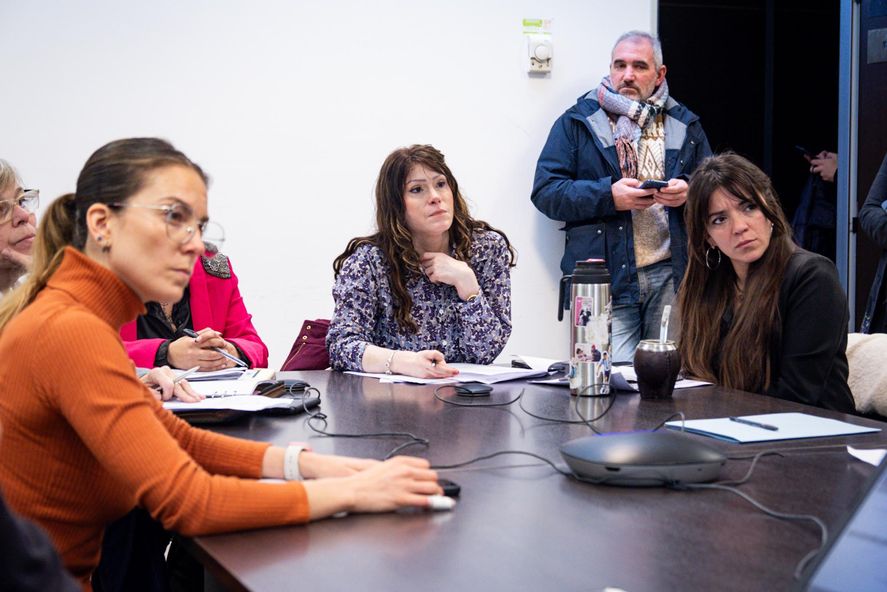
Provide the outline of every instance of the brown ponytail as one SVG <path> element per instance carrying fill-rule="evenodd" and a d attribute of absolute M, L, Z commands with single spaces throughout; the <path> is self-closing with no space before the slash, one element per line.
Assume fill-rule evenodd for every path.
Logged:
<path fill-rule="evenodd" d="M 70 245 L 82 251 L 87 241 L 86 213 L 92 205 L 98 203 L 110 204 L 124 202 L 141 189 L 150 172 L 168 166 L 183 166 L 193 169 L 207 183 L 208 179 L 203 170 L 165 140 L 154 138 L 131 138 L 110 142 L 92 154 L 78 176 L 76 193 L 64 195 L 53 202 L 39 224 L 30 275 L 23 284 L 5 297 L 0 304 L 0 333 L 6 324 L 31 302 L 44 287 L 61 262 L 64 248 Z"/>
<path fill-rule="evenodd" d="M 50 204 L 38 227 L 31 268 L 25 281 L 0 301 L 0 333 L 4 329 L 8 322 L 30 303 L 43 288 L 60 263 L 64 247 L 71 244 L 74 229 L 72 212 L 74 206 L 75 194 L 71 193 L 60 197 Z"/>

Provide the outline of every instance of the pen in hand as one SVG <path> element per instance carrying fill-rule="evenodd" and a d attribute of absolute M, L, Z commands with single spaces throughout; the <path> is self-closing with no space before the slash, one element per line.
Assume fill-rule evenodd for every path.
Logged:
<path fill-rule="evenodd" d="M 771 431 L 778 431 L 779 428 L 776 426 L 755 421 L 744 418 L 734 416 L 729 418 L 729 420 L 738 423 Z"/>
<path fill-rule="evenodd" d="M 235 363 L 237 365 L 243 368 L 248 368 L 248 364 L 247 364 L 240 359 L 232 355 L 225 351 L 221 348 L 215 347 L 211 347 L 212 350 Z M 183 331 L 186 335 L 195 339 L 199 337 L 198 333 L 190 329 L 184 329 Z"/>
<path fill-rule="evenodd" d="M 200 366 L 196 366 L 182 372 L 177 376 L 174 377 L 172 381 L 173 385 L 173 392 L 175 389 L 175 385 L 183 381 L 194 373 L 199 370 Z M 162 398 L 162 387 L 158 384 L 153 384 L 150 388 L 157 393 L 158 393 L 158 397 Z M 174 394 L 175 393 L 170 393 L 170 399 Z"/>
<path fill-rule="evenodd" d="M 198 365 L 184 371 L 180 374 L 174 378 L 173 383 L 175 384 L 185 379 L 199 370 L 200 366 Z"/>

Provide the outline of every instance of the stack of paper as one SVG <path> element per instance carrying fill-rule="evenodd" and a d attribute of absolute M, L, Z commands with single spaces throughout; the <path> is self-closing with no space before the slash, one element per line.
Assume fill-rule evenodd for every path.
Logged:
<path fill-rule="evenodd" d="M 287 408 L 293 405 L 293 398 L 272 398 L 259 395 L 243 395 L 227 396 L 223 398 L 208 398 L 198 402 L 188 403 L 175 400 L 167 401 L 163 403 L 164 408 L 174 411 L 217 410 L 221 409 L 247 411 L 253 412 L 273 408 Z"/>
<path fill-rule="evenodd" d="M 223 380 L 234 380 L 238 379 L 246 373 L 254 374 L 257 370 L 248 370 L 242 367 L 233 367 L 215 371 L 199 371 L 189 375 L 186 378 L 189 383 L 202 381 Z M 172 371 L 178 376 L 186 372 L 185 370 L 179 370 L 177 369 Z"/>
<path fill-rule="evenodd" d="M 486 384 L 492 384 L 511 380 L 522 379 L 548 375 L 547 370 L 522 369 L 505 366 L 498 366 L 461 363 L 447 364 L 459 370 L 459 374 L 452 378 L 434 379 L 418 378 L 401 375 L 391 375 L 376 373 L 348 372 L 356 375 L 377 378 L 382 382 L 389 383 L 438 384 L 450 384 L 458 382 L 480 382 Z"/>

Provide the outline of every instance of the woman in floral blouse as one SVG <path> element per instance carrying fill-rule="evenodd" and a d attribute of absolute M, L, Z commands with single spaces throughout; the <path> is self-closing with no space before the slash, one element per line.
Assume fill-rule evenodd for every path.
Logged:
<path fill-rule="evenodd" d="M 459 373 L 445 362 L 491 363 L 502 350 L 511 332 L 510 271 L 516 255 L 506 236 L 486 223 L 472 218 L 442 153 L 430 145 L 415 145 L 392 152 L 383 163 L 376 185 L 376 234 L 354 238 L 333 264 L 336 280 L 334 288 L 335 311 L 326 340 L 333 369 L 394 373 L 422 377 L 445 378 Z"/>

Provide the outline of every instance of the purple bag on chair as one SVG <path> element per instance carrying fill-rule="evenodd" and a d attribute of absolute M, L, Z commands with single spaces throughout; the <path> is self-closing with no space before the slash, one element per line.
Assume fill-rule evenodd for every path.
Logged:
<path fill-rule="evenodd" d="M 298 335 L 280 371 L 311 370 L 322 370 L 329 367 L 329 357 L 325 341 L 330 322 L 328 319 L 305 320 Z"/>

